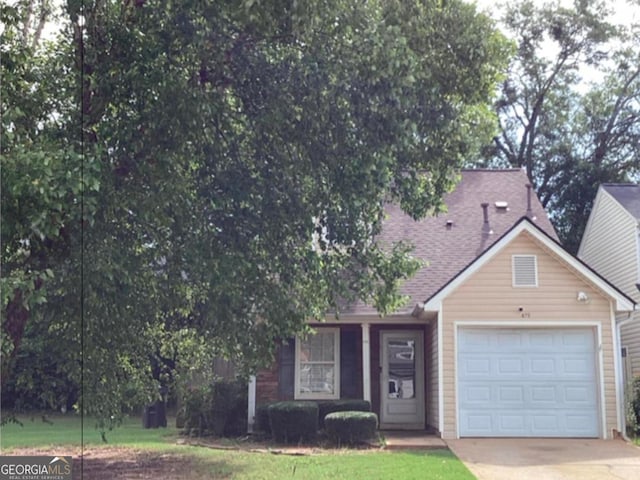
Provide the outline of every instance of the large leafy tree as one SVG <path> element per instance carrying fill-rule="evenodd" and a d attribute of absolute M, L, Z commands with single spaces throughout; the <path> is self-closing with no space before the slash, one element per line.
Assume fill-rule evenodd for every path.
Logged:
<path fill-rule="evenodd" d="M 66 51 L 63 46 L 41 41 L 43 26 L 52 11 L 49 2 L 30 1 L 3 7 L 1 12 L 3 28 L 0 63 L 2 77 L 0 101 L 2 113 L 1 163 L 2 222 L 1 226 L 2 266 L 1 288 L 2 296 L 2 386 L 10 377 L 11 368 L 17 358 L 25 332 L 39 332 L 44 358 L 53 351 L 65 353 L 64 343 L 76 346 L 79 339 L 80 275 L 81 227 L 84 217 L 80 203 L 84 192 L 88 203 L 84 213 L 91 216 L 91 195 L 97 187 L 92 160 L 83 163 L 79 136 L 71 133 L 78 130 L 75 96 L 76 87 L 66 60 Z M 78 356 L 61 356 L 58 366 L 53 365 L 46 376 L 59 374 L 58 385 L 65 382 L 65 376 L 76 376 L 79 369 Z M 25 390 L 33 390 L 32 379 L 26 374 L 15 382 L 25 384 Z M 56 396 L 55 392 L 45 386 L 42 397 Z M 38 325 L 27 325 L 31 319 L 37 319 Z M 64 364 L 65 374 L 56 370 Z M 60 309 L 57 316 L 53 314 L 57 305 Z"/>
<path fill-rule="evenodd" d="M 152 367 L 158 354 L 190 330 L 207 339 L 216 354 L 234 358 L 249 371 L 268 360 L 277 339 L 302 331 L 308 318 L 321 318 L 344 299 L 362 298 L 388 313 L 400 303 L 396 285 L 418 267 L 405 244 L 386 249 L 372 241 L 382 225 L 385 201 L 396 201 L 416 219 L 441 208 L 441 196 L 454 185 L 462 161 L 492 133 L 492 115 L 488 106 L 510 48 L 489 19 L 477 13 L 474 7 L 458 1 L 288 2 L 116 2 L 97 0 L 93 2 L 68 2 L 68 23 L 54 55 L 66 75 L 47 86 L 57 105 L 39 104 L 47 132 L 69 148 L 49 147 L 42 130 L 33 133 L 45 160 L 49 151 L 68 152 L 81 162 L 65 161 L 52 178 L 65 177 L 77 185 L 55 184 L 64 194 L 62 208 L 68 215 L 69 234 L 44 232 L 42 242 L 60 243 L 60 253 L 34 247 L 3 271 L 3 279 L 22 274 L 24 282 L 3 290 L 4 327 L 14 321 L 9 308 L 40 284 L 62 285 L 34 302 L 46 302 L 18 319 L 55 324 L 77 318 L 79 344 L 72 345 L 83 368 L 83 410 L 105 418 L 118 413 L 133 391 L 143 396 L 153 391 Z M 22 197 L 33 193 L 18 155 L 24 144 L 17 140 L 6 144 L 3 164 L 3 204 L 24 204 Z M 22 248 L 25 240 L 38 237 L 23 215 L 6 215 L 11 221 L 3 238 L 3 265 Z M 44 273 L 36 273 L 27 266 L 36 253 L 43 259 Z M 47 201 L 40 208 L 49 216 L 55 208 Z M 18 105 L 22 97 L 11 94 L 3 96 Z M 63 269 L 77 269 L 75 277 Z M 13 184 L 25 186 L 13 193 Z"/>
<path fill-rule="evenodd" d="M 508 77 L 503 83 L 496 107 L 500 122 L 500 133 L 484 154 L 489 163 L 525 168 L 543 204 L 549 211 L 560 238 L 572 252 L 577 250 L 599 183 L 635 180 L 640 166 L 639 146 L 640 134 L 640 60 L 638 56 L 640 40 L 636 26 L 622 28 L 611 23 L 606 3 L 595 1 L 577 1 L 572 8 L 557 3 L 541 4 L 527 0 L 509 3 L 504 14 L 503 23 L 508 33 L 517 42 L 518 50 L 511 64 Z"/>

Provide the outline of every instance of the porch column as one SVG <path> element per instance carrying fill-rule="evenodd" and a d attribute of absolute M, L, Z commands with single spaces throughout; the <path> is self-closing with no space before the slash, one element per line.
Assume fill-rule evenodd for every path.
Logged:
<path fill-rule="evenodd" d="M 248 402 L 247 421 L 248 433 L 253 433 L 254 429 L 256 406 L 256 375 L 251 375 L 249 379 L 248 388 Z"/>
<path fill-rule="evenodd" d="M 362 333 L 362 370 L 363 392 L 363 400 L 371 402 L 371 378 L 370 355 L 370 325 L 367 323 L 361 323 Z"/>

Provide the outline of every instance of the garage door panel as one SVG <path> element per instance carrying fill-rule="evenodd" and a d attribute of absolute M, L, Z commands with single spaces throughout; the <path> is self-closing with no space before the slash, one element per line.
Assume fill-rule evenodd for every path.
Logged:
<path fill-rule="evenodd" d="M 502 404 L 509 403 L 514 403 L 522 404 L 525 399 L 525 389 L 520 386 L 501 386 L 497 389 L 498 393 L 498 402 Z"/>
<path fill-rule="evenodd" d="M 531 386 L 531 402 L 538 404 L 542 403 L 553 404 L 551 405 L 558 403 L 559 399 L 559 392 L 560 386 L 541 385 L 543 386 Z"/>
<path fill-rule="evenodd" d="M 584 352 L 584 345 L 589 344 L 592 340 L 592 331 L 575 331 L 573 332 L 567 332 L 562 335 L 562 347 L 568 351 L 575 351 Z"/>
<path fill-rule="evenodd" d="M 568 376 L 575 377 L 590 377 L 593 369 L 593 361 L 591 355 L 576 355 L 574 356 L 567 356 L 561 364 L 562 368 L 561 372 Z"/>
<path fill-rule="evenodd" d="M 489 359 L 471 355 L 467 358 L 464 359 L 460 366 L 461 370 L 465 376 L 487 376 L 491 374 L 491 360 Z"/>
<path fill-rule="evenodd" d="M 553 358 L 541 357 L 531 357 L 530 360 L 530 373 L 536 375 L 553 375 L 557 369 L 555 360 Z"/>
<path fill-rule="evenodd" d="M 465 397 L 464 402 L 472 404 L 475 402 L 481 404 L 491 401 L 491 388 L 486 385 L 470 385 L 465 391 Z"/>
<path fill-rule="evenodd" d="M 526 352 L 517 353 L 509 352 L 498 352 L 500 353 L 476 354 L 467 354 L 459 361 L 459 370 L 460 378 L 493 379 L 496 374 L 517 376 L 526 375 L 532 375 L 539 379 L 547 376 L 552 380 L 560 374 L 565 378 L 575 380 L 584 379 L 590 381 L 593 377 L 593 352 L 584 354 L 564 353 L 559 356 L 558 352 L 543 355 L 537 354 L 530 354 L 526 357 L 521 356 Z M 550 358 L 550 354 L 555 356 Z"/>
<path fill-rule="evenodd" d="M 491 434 L 492 430 L 492 426 L 495 422 L 490 413 L 471 413 L 465 416 L 464 419 L 466 429 L 477 432 L 477 436 L 487 436 Z"/>
<path fill-rule="evenodd" d="M 507 413 L 499 414 L 496 416 L 499 423 L 499 430 L 503 435 L 508 436 L 516 435 L 519 432 L 526 428 L 527 419 L 522 413 L 516 412 L 511 413 Z"/>
<path fill-rule="evenodd" d="M 591 437 L 596 436 L 592 428 L 592 418 L 587 415 L 580 415 L 572 414 L 568 411 L 550 412 L 542 410 L 518 410 L 510 411 L 506 410 L 500 413 L 494 412 L 471 412 L 467 414 L 461 411 L 461 431 L 474 432 L 465 436 L 488 437 Z"/>
<path fill-rule="evenodd" d="M 568 329 L 547 330 L 527 329 L 473 329 L 472 341 L 466 343 L 467 331 L 463 328 L 459 333 L 458 376 L 458 404 L 461 436 L 512 436 L 597 437 L 599 433 L 594 334 L 591 329 L 574 330 Z M 483 352 L 476 349 L 480 345 L 494 346 Z M 540 351 L 547 349 L 551 344 L 559 348 L 552 352 Z M 570 349 L 562 349 L 564 344 L 571 345 Z M 508 338 L 515 343 L 516 348 L 509 344 Z M 502 341 L 503 349 L 496 348 Z M 466 351 L 467 345 L 473 351 Z"/>
<path fill-rule="evenodd" d="M 523 340 L 522 335 L 516 332 L 508 333 L 498 334 L 497 339 L 497 346 L 503 348 L 517 349 L 523 346 Z"/>
<path fill-rule="evenodd" d="M 564 394 L 564 399 L 567 405 L 577 404 L 582 405 L 595 405 L 596 392 L 593 385 L 586 385 L 582 386 L 563 386 Z"/>
<path fill-rule="evenodd" d="M 517 357 L 508 357 L 504 358 L 498 358 L 496 362 L 497 373 L 504 375 L 514 375 L 512 374 L 520 375 L 524 372 L 524 367 L 522 359 Z"/>
<path fill-rule="evenodd" d="M 596 396 L 597 392 L 593 384 L 577 385 L 551 385 L 544 383 L 535 383 L 524 385 L 474 383 L 467 383 L 465 388 L 459 390 L 459 407 L 468 409 L 488 406 L 492 408 L 517 408 L 529 409 L 538 406 L 564 408 L 569 408 L 597 407 Z"/>
<path fill-rule="evenodd" d="M 544 436 L 553 436 L 559 432 L 561 428 L 559 417 L 561 413 L 550 414 L 546 412 L 533 412 L 531 415 L 531 431 L 533 435 Z"/>
<path fill-rule="evenodd" d="M 587 415 L 572 414 L 570 413 L 565 416 L 566 424 L 567 428 L 572 432 L 579 433 L 583 433 L 591 436 L 592 432 L 589 426 L 592 422 L 592 418 Z"/>
<path fill-rule="evenodd" d="M 535 348 L 538 351 L 543 351 L 546 349 L 552 350 L 556 347 L 557 342 L 554 341 L 556 337 L 552 333 L 541 331 L 539 332 L 532 332 L 529 336 L 529 342 L 530 346 Z"/>

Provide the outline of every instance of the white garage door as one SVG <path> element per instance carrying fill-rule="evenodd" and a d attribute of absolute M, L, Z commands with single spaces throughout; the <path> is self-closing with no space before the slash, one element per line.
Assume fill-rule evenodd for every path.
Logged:
<path fill-rule="evenodd" d="M 460 436 L 489 437 L 599 437 L 599 428 L 594 331 L 590 329 L 518 329 L 460 328 L 458 336 L 458 387 L 459 429 Z"/>

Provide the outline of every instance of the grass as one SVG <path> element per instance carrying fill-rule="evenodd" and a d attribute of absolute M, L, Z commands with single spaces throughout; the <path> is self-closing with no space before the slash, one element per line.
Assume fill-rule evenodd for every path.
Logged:
<path fill-rule="evenodd" d="M 446 449 L 421 452 L 395 452 L 385 451 L 361 453 L 351 452 L 330 455 L 294 456 L 231 452 L 224 453 L 225 462 L 223 466 L 214 461 L 219 455 L 207 455 L 199 465 L 204 478 L 221 478 L 273 480 L 281 479 L 424 479 L 445 480 L 449 479 L 472 480 L 473 476 L 457 458 Z"/>
<path fill-rule="evenodd" d="M 91 445 L 105 445 L 93 419 L 85 419 L 83 423 L 80 417 L 74 414 L 58 415 L 47 415 L 47 422 L 43 422 L 41 413 L 32 415 L 21 415 L 17 417 L 21 424 L 10 423 L 0 427 L 0 450 L 4 450 L 20 447 L 34 447 L 66 445 L 70 446 Z M 173 443 L 178 435 L 178 430 L 174 428 L 142 429 L 140 418 L 130 417 L 125 420 L 121 426 L 106 432 L 107 445 L 147 448 L 166 446 L 169 442 Z"/>
<path fill-rule="evenodd" d="M 133 455 L 142 455 L 154 465 L 173 466 L 181 462 L 189 467 L 188 478 L 198 480 L 213 478 L 273 480 L 280 479 L 401 479 L 472 480 L 473 476 L 461 462 L 447 449 L 422 451 L 332 450 L 326 454 L 297 456 L 250 452 L 241 450 L 223 450 L 176 444 L 178 432 L 175 428 L 157 429 L 142 429 L 140 418 L 130 418 L 122 426 L 107 433 L 108 446 L 124 448 Z M 78 416 L 70 415 L 49 417 L 54 424 L 44 423 L 39 415 L 32 418 L 24 415 L 18 418 L 24 425 L 8 424 L 0 429 L 0 445 L 2 453 L 10 453 L 12 449 L 24 447 L 33 448 L 54 448 L 60 446 L 80 446 L 83 440 L 86 447 L 105 446 L 92 420 L 85 420 L 83 429 Z M 119 456 L 123 450 L 117 450 Z"/>

